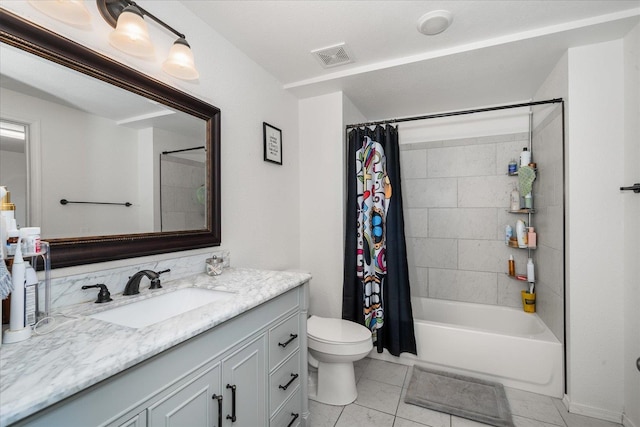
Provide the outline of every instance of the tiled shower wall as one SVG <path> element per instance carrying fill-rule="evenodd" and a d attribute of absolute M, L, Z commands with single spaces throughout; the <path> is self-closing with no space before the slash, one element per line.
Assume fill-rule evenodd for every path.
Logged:
<path fill-rule="evenodd" d="M 538 169 L 538 175 L 534 188 L 536 199 L 534 220 L 538 237 L 538 247 L 534 254 L 540 267 L 537 272 L 537 313 L 560 341 L 564 343 L 564 225 L 563 202 L 563 175 L 562 108 L 555 104 L 551 113 L 539 125 L 534 128 L 533 137 L 534 156 Z"/>
<path fill-rule="evenodd" d="M 161 199 L 162 231 L 173 231 L 201 229 L 206 227 L 206 220 L 205 205 L 198 200 L 197 193 L 199 187 L 204 186 L 206 179 L 205 163 L 172 156 L 162 156 L 161 165 Z"/>
<path fill-rule="evenodd" d="M 521 307 L 520 291 L 525 288 L 525 283 L 513 279 L 506 275 L 509 255 L 514 255 L 517 273 L 526 273 L 527 250 L 508 247 L 505 243 L 505 225 L 510 224 L 514 229 L 517 218 L 527 220 L 527 216 L 507 213 L 510 193 L 517 184 L 517 177 L 507 176 L 509 160 L 518 158 L 522 148 L 528 146 L 528 133 L 521 133 L 401 145 L 401 162 L 406 235 L 412 294 L 416 296 L 517 307 Z M 537 265 L 536 271 L 541 273 L 543 267 Z M 540 230 L 539 240 L 546 240 Z M 537 183 L 533 183 L 535 195 Z"/>

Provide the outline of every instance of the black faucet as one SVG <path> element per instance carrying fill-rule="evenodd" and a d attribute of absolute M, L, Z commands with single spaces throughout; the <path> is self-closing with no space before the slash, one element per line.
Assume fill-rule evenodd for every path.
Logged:
<path fill-rule="evenodd" d="M 98 294 L 97 300 L 94 302 L 99 303 L 103 303 L 112 301 L 108 288 L 103 284 L 98 284 L 94 285 L 88 285 L 82 286 L 83 291 L 84 290 L 92 288 L 99 288 L 100 290 Z"/>
<path fill-rule="evenodd" d="M 160 281 L 159 275 L 170 271 L 170 269 L 157 272 L 150 270 L 143 270 L 139 271 L 132 276 L 130 276 L 123 293 L 126 296 L 139 294 L 139 288 L 140 282 L 143 276 L 145 276 L 150 279 L 151 283 L 149 289 L 157 289 L 162 288 Z"/>

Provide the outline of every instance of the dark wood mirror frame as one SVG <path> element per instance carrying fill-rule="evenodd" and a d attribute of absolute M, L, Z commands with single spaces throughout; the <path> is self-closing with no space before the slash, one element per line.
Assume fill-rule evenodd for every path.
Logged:
<path fill-rule="evenodd" d="M 221 245 L 220 172 L 220 110 L 215 107 L 72 41 L 0 8 L 0 42 L 7 44 L 153 100 L 202 119 L 206 121 L 207 184 L 207 228 L 200 230 L 102 236 L 48 240 L 50 244 L 51 266 L 55 268 L 151 255 Z"/>

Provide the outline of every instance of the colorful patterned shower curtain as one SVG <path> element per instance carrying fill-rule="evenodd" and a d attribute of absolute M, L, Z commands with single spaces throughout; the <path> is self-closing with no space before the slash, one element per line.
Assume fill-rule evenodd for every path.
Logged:
<path fill-rule="evenodd" d="M 372 331 L 378 352 L 385 348 L 392 354 L 397 356 L 403 352 L 416 353 L 408 273 L 400 181 L 400 167 L 397 129 L 391 126 L 378 126 L 372 130 L 367 128 L 350 130 L 348 137 L 348 191 L 345 248 L 345 264 L 343 290 L 343 318 L 365 325 Z"/>

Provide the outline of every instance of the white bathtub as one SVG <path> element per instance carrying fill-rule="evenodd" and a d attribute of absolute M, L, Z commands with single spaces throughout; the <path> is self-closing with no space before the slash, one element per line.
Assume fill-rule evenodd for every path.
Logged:
<path fill-rule="evenodd" d="M 374 348 L 369 357 L 412 365 L 418 363 L 429 367 L 498 382 L 506 386 L 559 398 L 564 394 L 562 345 L 536 314 L 530 314 L 514 308 L 423 298 L 412 298 L 412 304 L 418 357 L 403 352 L 399 359 L 386 353 L 378 354 Z"/>

